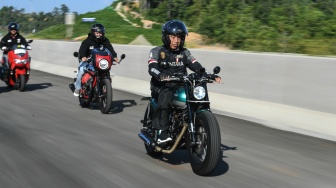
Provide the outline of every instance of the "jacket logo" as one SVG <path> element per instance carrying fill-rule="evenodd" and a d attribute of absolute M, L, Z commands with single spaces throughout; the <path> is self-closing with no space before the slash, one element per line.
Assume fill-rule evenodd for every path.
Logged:
<path fill-rule="evenodd" d="M 168 62 L 171 67 L 184 66 L 184 64 L 181 60 L 181 62 Z"/>
<path fill-rule="evenodd" d="M 161 59 L 164 59 L 165 57 L 165 53 L 163 52 L 160 53 Z"/>

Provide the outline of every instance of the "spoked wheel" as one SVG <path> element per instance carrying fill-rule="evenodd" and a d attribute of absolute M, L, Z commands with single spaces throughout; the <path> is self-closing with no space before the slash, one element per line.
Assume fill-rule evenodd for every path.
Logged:
<path fill-rule="evenodd" d="M 155 133 L 153 129 L 152 128 L 152 118 L 154 111 L 153 107 L 148 105 L 145 112 L 143 124 L 143 131 L 148 131 L 146 132 L 150 135 L 154 135 Z M 147 154 L 154 158 L 158 158 L 162 156 L 163 154 L 162 152 L 158 152 L 153 149 L 155 148 L 148 146 L 145 142 L 145 148 L 147 152 Z"/>
<path fill-rule="evenodd" d="M 100 86 L 101 91 L 100 92 L 101 96 L 99 98 L 99 104 L 101 113 L 106 114 L 110 111 L 112 103 L 112 90 L 111 83 L 109 79 L 105 79 L 101 80 L 101 88 Z"/>
<path fill-rule="evenodd" d="M 21 92 L 25 90 L 26 80 L 26 79 L 25 75 L 21 74 L 19 76 L 18 88 L 20 92 L 21 90 Z"/>
<path fill-rule="evenodd" d="M 203 176 L 209 175 L 215 168 L 220 158 L 221 151 L 220 146 L 221 142 L 221 138 L 220 131 L 218 123 L 216 119 L 212 113 L 208 111 L 204 111 L 196 115 L 195 125 L 196 139 L 196 146 L 188 149 L 189 150 L 190 162 L 193 171 L 196 174 Z"/>

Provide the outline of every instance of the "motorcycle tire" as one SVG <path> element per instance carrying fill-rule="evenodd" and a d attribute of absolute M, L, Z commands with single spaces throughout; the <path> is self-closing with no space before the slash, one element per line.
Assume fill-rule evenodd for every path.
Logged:
<path fill-rule="evenodd" d="M 195 131 L 196 143 L 201 143 L 193 147 L 189 147 L 188 149 L 190 160 L 190 162 L 193 172 L 198 175 L 205 176 L 211 174 L 216 167 L 218 163 L 221 156 L 221 138 L 219 126 L 217 121 L 215 117 L 210 111 L 204 111 L 197 114 L 195 120 Z"/>
<path fill-rule="evenodd" d="M 25 90 L 26 80 L 26 79 L 25 75 L 21 74 L 19 76 L 18 88 L 20 92 L 21 90 L 21 92 Z"/>
<path fill-rule="evenodd" d="M 99 98 L 99 105 L 101 113 L 106 114 L 110 111 L 112 104 L 112 99 L 113 95 L 112 92 L 112 88 L 111 83 L 109 79 L 102 79 L 100 83 L 101 84 L 100 88 L 100 92 L 101 96 Z"/>
<path fill-rule="evenodd" d="M 143 124 L 143 127 L 146 127 L 146 131 L 149 130 L 153 130 L 151 122 L 152 122 L 152 117 L 154 112 L 153 107 L 149 108 L 150 107 L 147 107 L 145 112 Z M 158 158 L 162 156 L 163 154 L 162 152 L 158 152 L 154 150 L 155 149 L 149 146 L 145 143 L 144 145 L 148 155 L 149 155 L 154 158 Z M 155 134 L 154 132 L 151 134 Z"/>

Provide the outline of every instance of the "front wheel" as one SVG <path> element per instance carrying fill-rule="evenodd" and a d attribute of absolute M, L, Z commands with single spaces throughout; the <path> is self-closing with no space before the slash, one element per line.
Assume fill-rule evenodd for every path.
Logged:
<path fill-rule="evenodd" d="M 102 79 L 100 84 L 101 84 L 100 88 L 100 92 L 101 96 L 99 96 L 99 105 L 101 113 L 106 114 L 110 111 L 112 103 L 112 90 L 111 83 L 109 79 Z"/>
<path fill-rule="evenodd" d="M 26 76 L 24 74 L 20 74 L 19 76 L 19 80 L 18 87 L 19 91 L 21 91 L 21 92 L 25 90 L 26 80 Z"/>
<path fill-rule="evenodd" d="M 197 143 L 195 147 L 191 147 L 187 150 L 189 150 L 190 162 L 192 169 L 194 173 L 203 176 L 208 175 L 214 170 L 217 165 L 220 158 L 221 151 L 220 146 L 221 142 L 221 138 L 219 126 L 217 121 L 215 117 L 210 111 L 204 111 L 196 115 L 195 124 L 195 132 L 196 143 Z"/>

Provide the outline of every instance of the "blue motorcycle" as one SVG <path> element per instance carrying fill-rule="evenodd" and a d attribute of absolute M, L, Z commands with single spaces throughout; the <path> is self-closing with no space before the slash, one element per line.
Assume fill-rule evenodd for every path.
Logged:
<path fill-rule="evenodd" d="M 145 113 L 144 118 L 141 122 L 143 126 L 138 135 L 144 142 L 145 148 L 149 155 L 156 158 L 164 154 L 170 154 L 178 149 L 187 149 L 189 154 L 191 167 L 194 173 L 202 176 L 209 175 L 215 168 L 221 156 L 221 140 L 220 129 L 216 118 L 211 111 L 208 93 L 207 84 L 214 82 L 216 74 L 220 73 L 220 67 L 214 67 L 214 73 L 212 74 L 207 73 L 204 68 L 196 73 L 192 73 L 186 76 L 184 75 L 175 75 L 172 77 L 164 79 L 164 81 L 176 83 L 179 85 L 174 92 L 173 99 L 169 108 L 170 110 L 168 134 L 172 138 L 171 142 L 160 144 L 157 143 L 158 137 L 158 131 L 152 127 L 152 118 L 157 105 L 157 100 L 152 97 L 146 97 L 141 100 L 148 100 L 148 104 Z"/>

